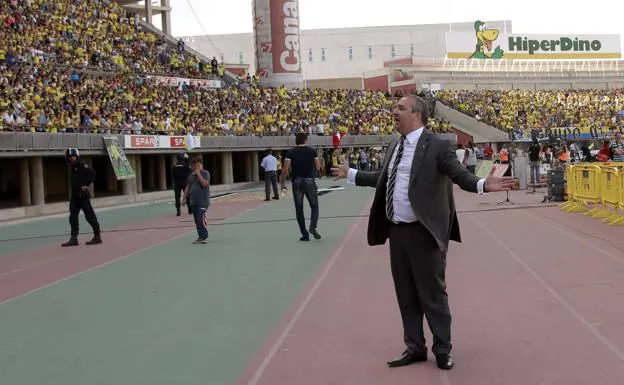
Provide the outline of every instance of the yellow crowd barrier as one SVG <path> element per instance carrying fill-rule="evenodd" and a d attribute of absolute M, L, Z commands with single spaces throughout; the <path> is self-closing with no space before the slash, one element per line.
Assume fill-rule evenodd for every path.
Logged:
<path fill-rule="evenodd" d="M 624 215 L 620 214 L 624 211 L 624 163 L 577 163 L 567 165 L 566 171 L 568 200 L 559 206 L 563 212 L 583 213 L 587 216 L 602 219 L 602 222 L 612 225 L 624 225 Z"/>

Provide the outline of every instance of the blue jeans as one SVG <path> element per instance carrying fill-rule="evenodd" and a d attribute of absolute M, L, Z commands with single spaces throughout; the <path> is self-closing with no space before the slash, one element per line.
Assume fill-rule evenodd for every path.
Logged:
<path fill-rule="evenodd" d="M 191 206 L 192 211 L 194 219 L 198 234 L 198 238 L 204 240 L 208 238 L 208 233 L 207 226 L 208 222 L 207 213 L 207 207 L 195 206 Z"/>
<path fill-rule="evenodd" d="M 292 182 L 293 195 L 296 212 L 296 216 L 302 236 L 307 237 L 310 235 L 305 225 L 305 220 L 303 206 L 303 200 L 305 195 L 311 208 L 311 216 L 310 229 L 316 229 L 318 221 L 319 214 L 318 193 L 317 186 L 313 178 L 296 177 Z"/>

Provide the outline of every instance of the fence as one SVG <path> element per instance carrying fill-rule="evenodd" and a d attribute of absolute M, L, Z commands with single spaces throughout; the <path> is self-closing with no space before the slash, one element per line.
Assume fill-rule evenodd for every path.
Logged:
<path fill-rule="evenodd" d="M 598 218 L 610 225 L 624 225 L 624 215 L 620 214 L 624 211 L 624 163 L 579 163 L 578 164 L 568 165 L 566 171 L 568 201 L 559 206 L 563 212 L 582 213 L 593 218 Z"/>

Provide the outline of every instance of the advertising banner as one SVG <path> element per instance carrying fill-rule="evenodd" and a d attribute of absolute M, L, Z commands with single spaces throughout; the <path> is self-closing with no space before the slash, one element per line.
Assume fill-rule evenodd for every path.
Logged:
<path fill-rule="evenodd" d="M 477 20 L 474 24 L 474 32 L 446 32 L 446 52 L 447 58 L 454 59 L 587 59 L 621 59 L 620 35 L 587 35 L 565 34 L 505 34 L 495 28 L 488 27 L 486 23 Z"/>
<path fill-rule="evenodd" d="M 126 156 L 116 136 L 105 136 L 103 137 L 110 160 L 117 180 L 131 179 L 136 177 L 135 173 Z"/>
<path fill-rule="evenodd" d="M 128 149 L 184 149 L 189 151 L 195 148 L 201 147 L 201 141 L 200 137 L 190 135 L 184 136 L 149 135 L 124 135 L 124 147 Z"/>

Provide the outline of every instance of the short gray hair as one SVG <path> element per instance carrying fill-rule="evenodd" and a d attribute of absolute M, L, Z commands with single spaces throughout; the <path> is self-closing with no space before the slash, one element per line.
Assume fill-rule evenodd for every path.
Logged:
<path fill-rule="evenodd" d="M 421 118 L 423 125 L 427 125 L 428 120 L 429 116 L 429 103 L 422 98 L 414 94 L 410 94 L 405 96 L 410 98 L 413 103 L 411 111 L 412 113 L 417 112 L 421 112 Z"/>

